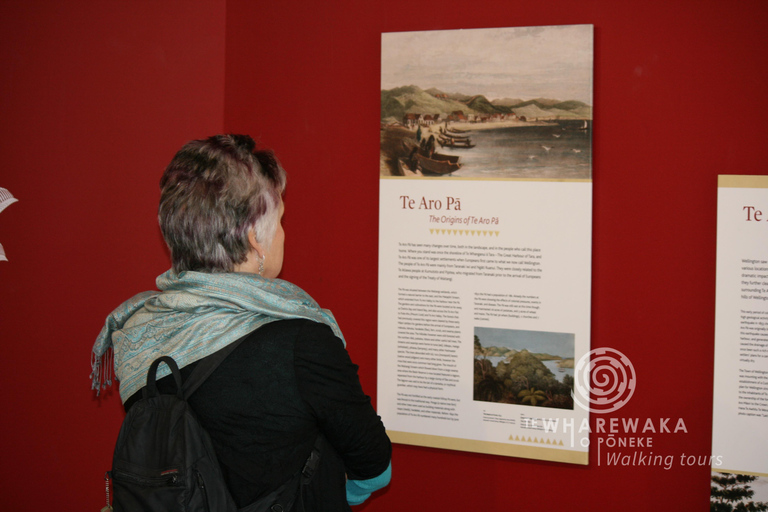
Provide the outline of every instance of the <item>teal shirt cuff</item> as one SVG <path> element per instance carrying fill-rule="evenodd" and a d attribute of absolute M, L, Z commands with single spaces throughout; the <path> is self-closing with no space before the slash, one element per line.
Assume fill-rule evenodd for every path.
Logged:
<path fill-rule="evenodd" d="M 352 506 L 361 504 L 374 492 L 388 485 L 391 479 L 391 461 L 385 471 L 379 475 L 373 478 L 365 480 L 347 480 L 346 485 L 346 494 L 348 504 Z"/>

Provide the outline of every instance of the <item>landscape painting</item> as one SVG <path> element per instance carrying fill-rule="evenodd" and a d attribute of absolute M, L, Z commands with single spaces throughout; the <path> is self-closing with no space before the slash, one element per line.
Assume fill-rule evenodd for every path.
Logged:
<path fill-rule="evenodd" d="M 591 147 L 593 124 L 592 91 L 593 61 L 593 29 L 591 25 L 559 26 L 388 33 L 382 35 L 381 127 L 380 177 L 454 177 L 476 179 L 490 178 L 567 179 L 589 180 L 592 176 Z"/>
<path fill-rule="evenodd" d="M 546 407 L 572 410 L 574 405 L 572 394 L 574 383 L 575 334 L 476 327 L 474 331 L 474 383 L 473 396 L 476 401 L 494 402 L 539 407 Z"/>

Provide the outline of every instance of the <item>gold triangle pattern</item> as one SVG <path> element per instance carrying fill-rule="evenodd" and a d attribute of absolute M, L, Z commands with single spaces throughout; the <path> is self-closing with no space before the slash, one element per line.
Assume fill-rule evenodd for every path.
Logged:
<path fill-rule="evenodd" d="M 479 230 L 448 229 L 436 228 L 429 228 L 430 234 L 437 235 L 471 236 L 488 236 L 492 237 L 494 236 L 498 237 L 500 232 L 499 231 Z"/>
<path fill-rule="evenodd" d="M 562 440 L 558 441 L 551 441 L 550 439 L 538 438 L 534 438 L 523 436 L 521 437 L 517 435 L 509 435 L 509 441 L 523 442 L 537 444 L 541 444 L 557 446 L 564 446 Z"/>

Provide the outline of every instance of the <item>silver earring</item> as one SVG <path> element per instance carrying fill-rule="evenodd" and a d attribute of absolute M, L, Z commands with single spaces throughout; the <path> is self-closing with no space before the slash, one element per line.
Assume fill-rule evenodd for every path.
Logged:
<path fill-rule="evenodd" d="M 265 256 L 261 256 L 259 262 L 258 274 L 260 275 L 262 274 L 264 270 L 264 266 Z"/>

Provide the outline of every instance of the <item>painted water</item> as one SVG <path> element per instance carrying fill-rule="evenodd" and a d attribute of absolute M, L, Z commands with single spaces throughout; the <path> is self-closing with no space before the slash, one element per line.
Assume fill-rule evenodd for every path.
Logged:
<path fill-rule="evenodd" d="M 544 179 L 590 179 L 592 150 L 591 145 L 591 121 L 556 121 L 544 126 L 521 126 L 493 129 L 474 130 L 466 133 L 475 147 L 458 149 L 436 147 L 439 153 L 461 156 L 462 168 L 455 172 L 450 176 L 477 178 L 521 178 Z"/>

